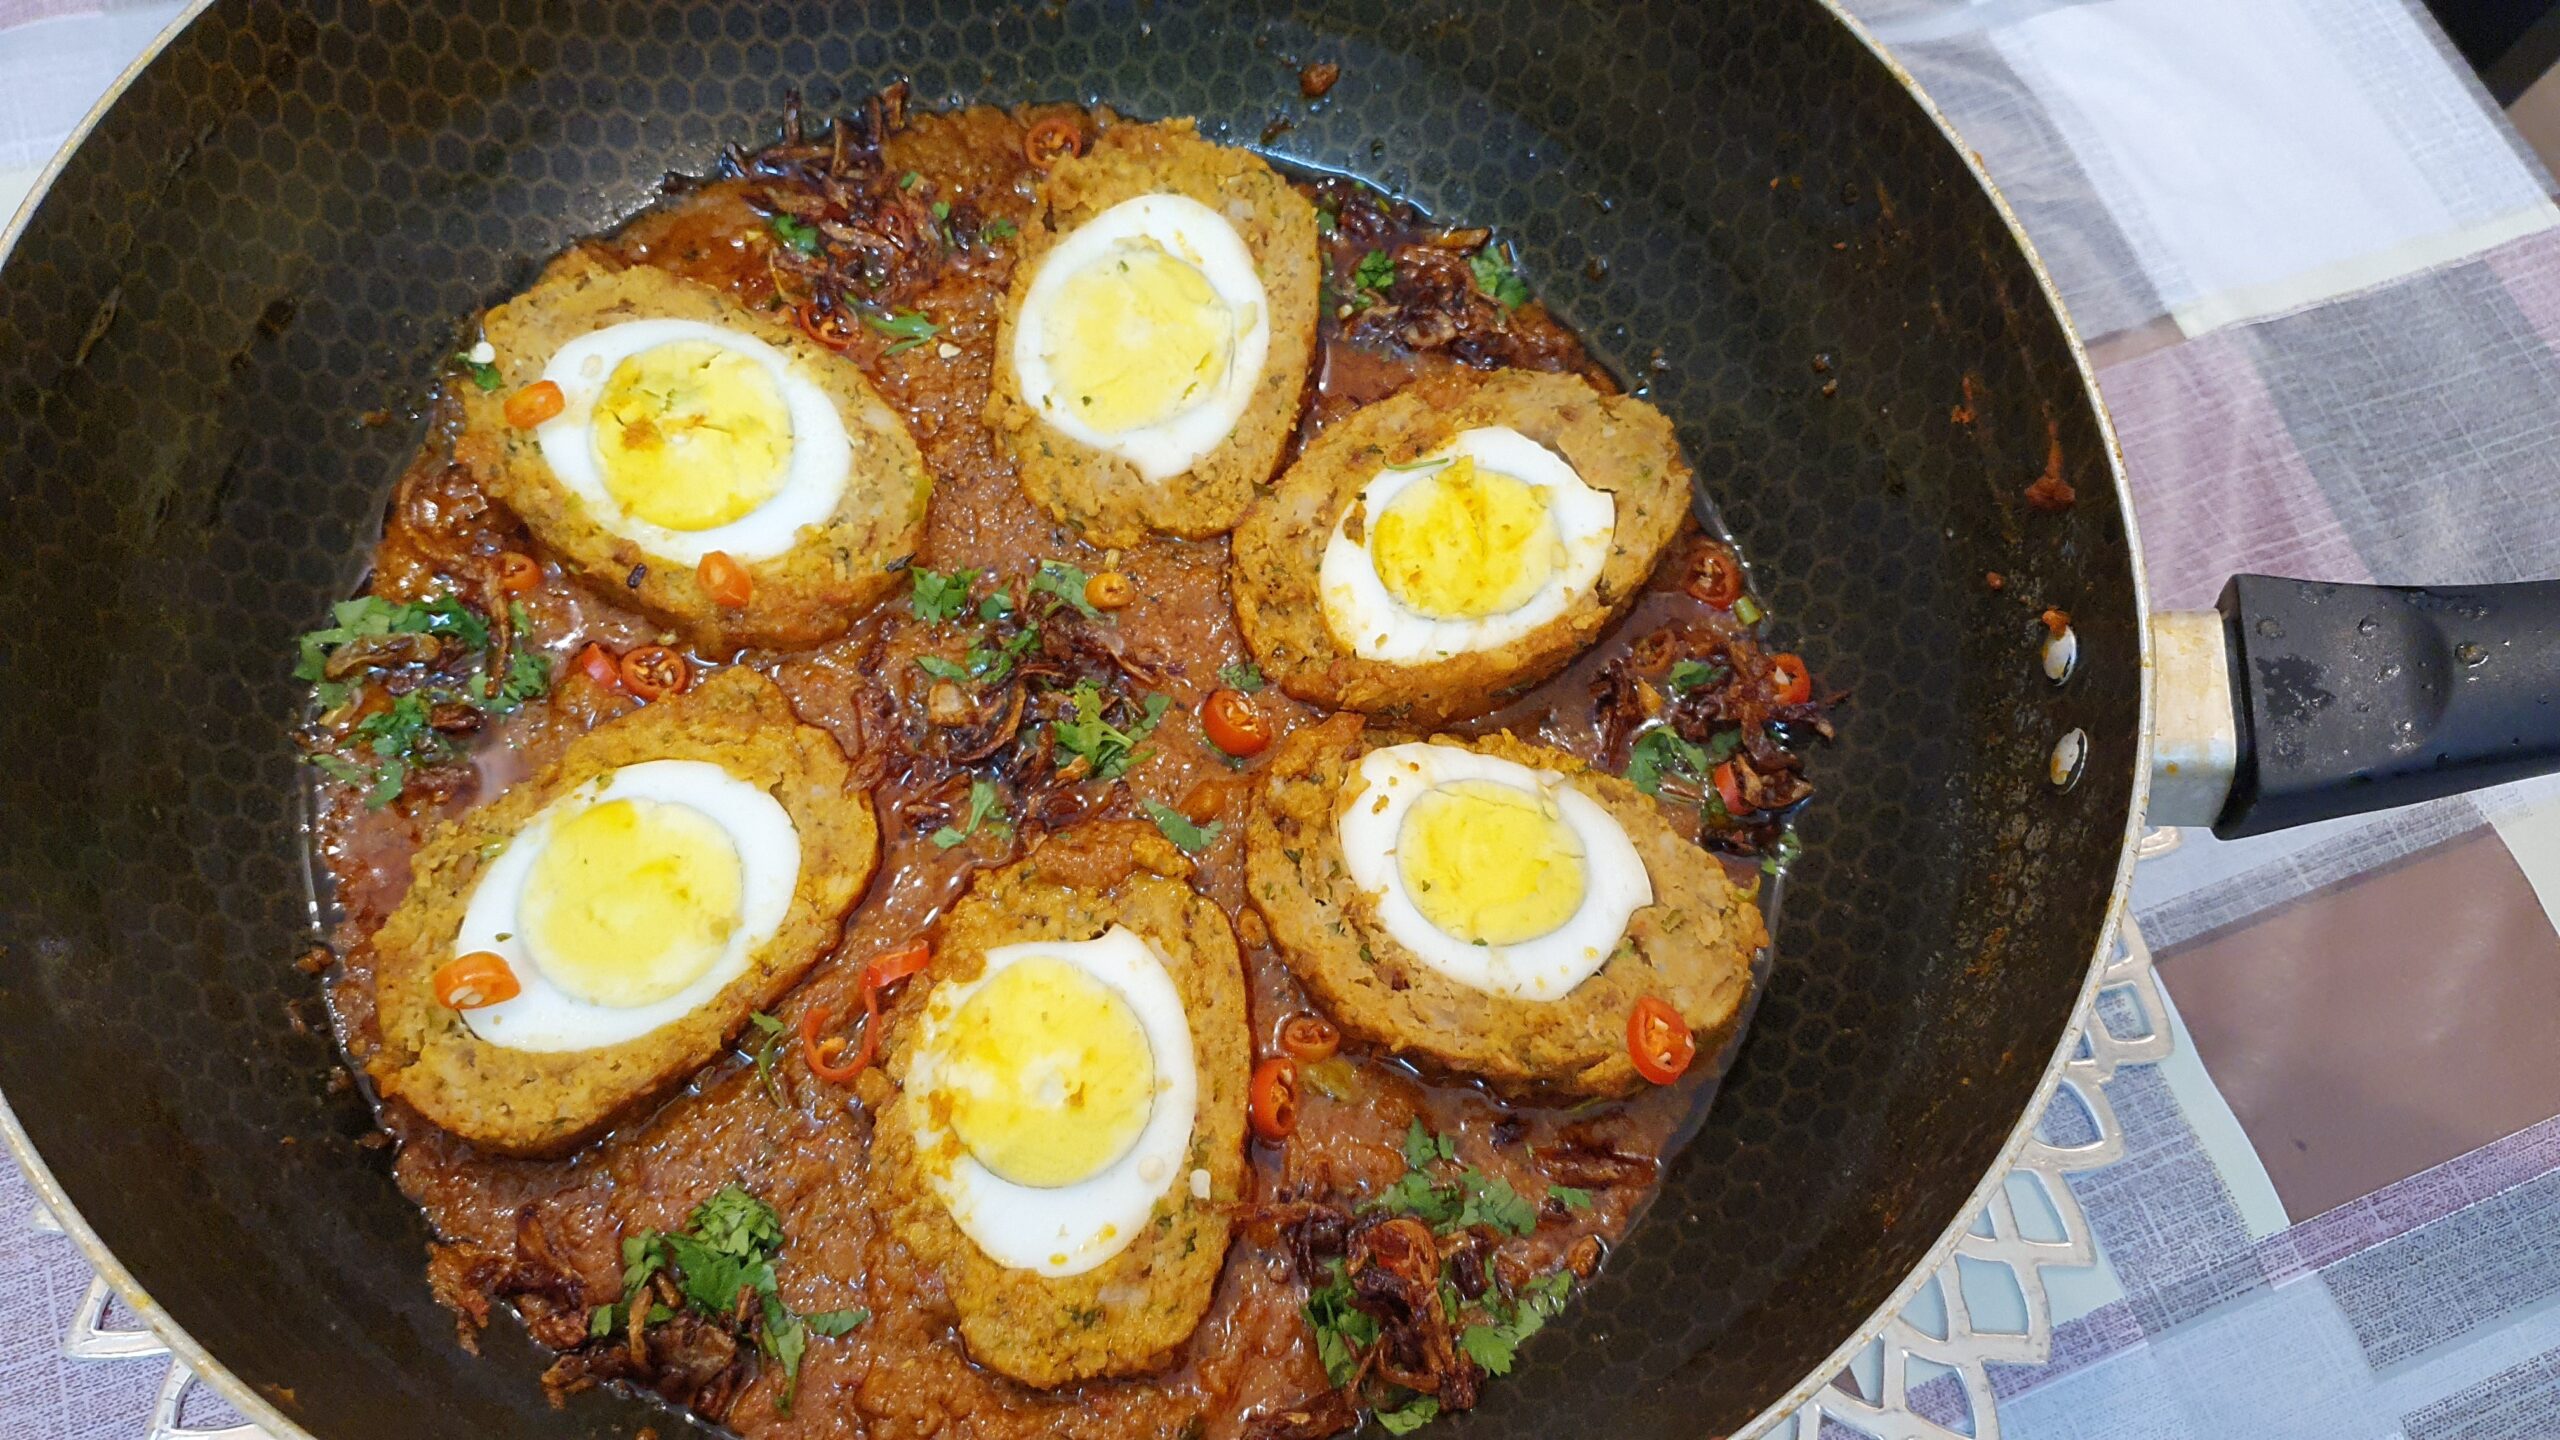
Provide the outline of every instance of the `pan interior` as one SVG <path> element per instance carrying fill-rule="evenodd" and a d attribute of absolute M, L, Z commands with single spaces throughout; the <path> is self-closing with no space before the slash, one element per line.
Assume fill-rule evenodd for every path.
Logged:
<path fill-rule="evenodd" d="M 1991 202 L 1889 71 L 1817 5 L 1604 7 L 1526 1 L 1296 6 L 1285 19 L 1239 5 L 854 6 L 465 0 L 436 9 L 224 2 L 203 11 L 122 97 L 34 213 L 0 280 L 0 510 L 17 562 L 0 575 L 0 754 L 0 1088 L 67 1194 L 158 1303 L 247 1383 L 317 1435 L 627 1435 L 643 1411 L 600 1392 L 550 1410 L 532 1380 L 543 1359 L 505 1324 L 468 1357 L 423 1282 L 424 1222 L 394 1190 L 360 1102 L 336 1087 L 314 982 L 293 969 L 318 904 L 305 879 L 289 641 L 359 581 L 393 473 L 419 439 L 411 411 L 467 314 L 528 280 L 538 259 L 645 204 L 664 170 L 704 171 L 724 144 L 766 136 L 790 85 L 820 114 L 902 76 L 923 104 L 1078 97 L 1142 115 L 1196 114 L 1209 134 L 1350 173 L 1517 240 L 1524 272 L 1600 357 L 1665 408 L 1772 603 L 1776 633 L 1852 696 L 1825 751 L 1766 998 L 1723 1095 L 1630 1243 L 1469 1424 L 1483 1435 L 1723 1433 L 1820 1363 L 1927 1253 L 1997 1155 L 2064 1032 L 2106 910 L 2130 797 L 2138 685 L 2133 568 L 2097 421 L 2064 332 Z M 2055 688 L 2034 663 L 2043 607 L 2072 613 L 2081 673 Z M 2093 740 L 2085 780 L 2062 795 L 2044 777 L 2052 741 L 2077 726 Z M 2031 513 L 2020 493 L 2054 458 L 2081 501 L 2063 515 Z M 1325 102 L 1298 95 L 1298 62 L 1343 65 Z"/>

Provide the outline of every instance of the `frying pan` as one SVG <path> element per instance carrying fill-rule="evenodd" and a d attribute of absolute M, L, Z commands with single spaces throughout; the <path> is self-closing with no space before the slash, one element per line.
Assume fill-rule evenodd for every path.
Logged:
<path fill-rule="evenodd" d="M 534 1347 L 503 1323 L 468 1357 L 423 1282 L 424 1220 L 396 1191 L 360 1099 L 336 1090 L 314 983 L 289 964 L 328 913 L 307 866 L 289 641 L 359 582 L 394 473 L 420 439 L 415 409 L 463 317 L 530 279 L 538 259 L 647 203 L 663 171 L 708 169 L 722 144 L 766 135 L 789 87 L 819 113 L 902 76 L 923 104 L 1075 98 L 1168 115 L 1305 165 L 1351 173 L 1514 239 L 1540 292 L 1614 370 L 1668 411 L 1788 642 L 1852 696 L 1803 827 L 1765 999 L 1721 1094 L 1628 1243 L 1463 1427 L 1485 1436 L 1726 1434 L 1802 1401 L 1949 1248 L 2040 1112 L 2123 891 L 2150 781 L 2151 644 L 2118 456 L 2084 358 L 2016 222 L 1926 101 L 1847 19 L 1815 3 L 1713 6 L 1438 0 L 1421 3 L 646 4 L 644 0 L 461 0 L 439 7 L 214 0 L 132 74 L 17 224 L 0 280 L 0 756 L 0 1128 L 104 1272 L 247 1413 L 282 1435 L 567 1437 L 708 1431 L 605 1391 L 546 1406 Z M 2162 619 L 2162 817 L 2246 830 L 2550 764 L 2529 693 L 2462 689 L 2465 625 L 2531 646 L 2552 595 L 2369 596 L 2251 581 L 2225 596 L 2226 615 Z M 2041 664 L 2044 606 L 2069 611 L 2078 663 L 2061 684 Z M 1344 66 L 1324 103 L 1297 94 L 1298 62 Z M 2414 657 L 2395 684 L 2356 690 L 2384 645 Z M 2048 466 L 2078 497 L 2053 513 L 2023 499 Z"/>

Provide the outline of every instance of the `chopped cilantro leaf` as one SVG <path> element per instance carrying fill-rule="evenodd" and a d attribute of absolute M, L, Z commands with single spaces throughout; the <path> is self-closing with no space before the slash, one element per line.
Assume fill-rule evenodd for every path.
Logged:
<path fill-rule="evenodd" d="M 816 1312 L 802 1317 L 808 1329 L 820 1335 L 832 1338 L 841 1336 L 868 1321 L 870 1313 L 866 1308 L 857 1307 L 832 1311 Z"/>
<path fill-rule="evenodd" d="M 1507 310 L 1516 309 L 1530 299 L 1529 288 L 1505 258 L 1490 244 L 1470 258 L 1470 269 L 1477 289 Z"/>
<path fill-rule="evenodd" d="M 1318 1354 L 1335 1386 L 1348 1385 L 1358 1369 L 1358 1352 L 1377 1341 L 1379 1330 L 1375 1319 L 1352 1305 L 1353 1293 L 1343 1261 L 1335 1260 L 1329 1264 L 1330 1277 L 1325 1285 L 1312 1289 L 1301 1310 L 1316 1338 Z"/>
<path fill-rule="evenodd" d="M 994 817 L 992 824 L 997 828 L 1010 828 L 998 813 L 1002 802 L 1002 794 L 994 784 L 982 778 L 973 778 L 971 782 L 969 806 L 962 825 L 957 828 L 946 824 L 935 831 L 930 838 L 937 847 L 947 850 L 960 845 Z"/>
<path fill-rule="evenodd" d="M 1392 1435 L 1402 1436 L 1415 1431 L 1438 1417 L 1440 1408 L 1437 1399 L 1429 1396 L 1420 1396 L 1396 1409 L 1381 1409 L 1373 1411 L 1373 1417 L 1380 1427 Z"/>
<path fill-rule="evenodd" d="M 1087 618 L 1098 618 L 1101 612 L 1086 599 L 1086 587 L 1091 577 L 1085 570 L 1068 562 L 1044 558 L 1038 563 L 1031 581 L 1032 592 L 1047 594 L 1072 607 Z"/>
<path fill-rule="evenodd" d="M 1504 1180 L 1469 1166 L 1462 1176 L 1460 1184 L 1465 1196 L 1458 1219 L 1461 1229 L 1484 1223 L 1514 1235 L 1526 1236 L 1536 1229 L 1536 1208 Z"/>
<path fill-rule="evenodd" d="M 929 207 L 937 220 L 947 221 L 951 212 L 951 206 L 948 201 L 937 200 Z"/>
<path fill-rule="evenodd" d="M 1436 1160 L 1455 1160 L 1454 1145 L 1448 1136 L 1435 1134 L 1426 1129 L 1418 1117 L 1411 1121 L 1402 1145 L 1403 1154 L 1410 1169 L 1423 1171 Z"/>
<path fill-rule="evenodd" d="M 981 641 L 972 645 L 966 657 L 969 674 L 992 683 L 1000 683 L 1010 675 L 1023 656 L 1038 645 L 1039 636 L 1037 631 L 1023 629 L 992 648 Z"/>
<path fill-rule="evenodd" d="M 1257 665 L 1251 661 L 1241 661 L 1222 666 L 1217 673 L 1220 683 L 1226 687 L 1247 694 L 1259 693 L 1264 687 L 1267 681 Z"/>
<path fill-rule="evenodd" d="M 1396 282 L 1397 269 L 1394 259 L 1386 251 L 1373 249 L 1367 252 L 1356 264 L 1353 273 L 1354 286 L 1372 296 L 1381 295 Z"/>
<path fill-rule="evenodd" d="M 941 334 L 939 327 L 921 312 L 898 311 L 887 314 L 867 313 L 863 317 L 866 325 L 879 333 L 894 337 L 893 342 L 882 350 L 883 355 L 896 355 L 919 346 Z"/>
<path fill-rule="evenodd" d="M 978 606 L 978 614 L 981 619 L 992 622 L 1006 618 L 1013 613 L 1013 602 L 1009 594 L 1002 590 L 996 590 L 985 597 Z"/>
<path fill-rule="evenodd" d="M 1514 1340 L 1503 1328 L 1480 1324 L 1468 1325 L 1460 1334 L 1460 1344 L 1470 1358 L 1492 1375 L 1499 1376 L 1506 1375 L 1512 1366 L 1516 1346 Z"/>
<path fill-rule="evenodd" d="M 868 1318 L 862 1311 L 836 1311 L 808 1317 L 797 1315 L 781 1300 L 773 1259 L 785 1243 L 778 1216 L 769 1204 L 731 1183 L 698 1205 L 681 1232 L 644 1231 L 623 1240 L 625 1296 L 618 1306 L 601 1307 L 590 1321 L 590 1337 L 604 1340 L 640 1300 L 651 1277 L 670 1271 L 689 1311 L 745 1334 L 750 1316 L 757 1346 L 782 1370 L 786 1380 L 776 1408 L 788 1413 L 810 1329 L 837 1335 Z M 663 1323 L 672 1314 L 653 1303 L 642 1323 Z M 752 1311 L 742 1303 L 749 1294 L 760 1302 Z"/>
<path fill-rule="evenodd" d="M 608 1303 L 594 1308 L 590 1316 L 589 1335 L 591 1339 L 600 1339 L 614 1334 L 619 1327 L 621 1310 L 620 1305 Z"/>
<path fill-rule="evenodd" d="M 1676 694 L 1683 694 L 1720 683 L 1730 674 L 1726 667 L 1693 660 L 1681 660 L 1672 665 L 1667 678 L 1668 687 Z"/>
<path fill-rule="evenodd" d="M 1187 854 L 1198 855 L 1213 845 L 1222 827 L 1221 821 L 1201 826 L 1171 807 L 1154 800 L 1144 801 L 1145 808 L 1160 830 L 1173 844 Z"/>
<path fill-rule="evenodd" d="M 1639 737 L 1631 751 L 1625 774 L 1627 780 L 1649 796 L 1659 794 L 1663 778 L 1667 774 L 1685 775 L 1693 778 L 1703 776 L 1712 763 L 1705 748 L 1687 740 L 1666 726 L 1656 726 Z"/>
<path fill-rule="evenodd" d="M 494 392 L 503 387 L 503 378 L 496 364 L 474 360 L 466 353 L 456 357 L 479 390 L 485 393 Z"/>
<path fill-rule="evenodd" d="M 1018 235 L 1018 226 L 1009 219 L 999 217 L 985 222 L 979 229 L 980 238 L 990 243 L 999 243 L 1013 239 Z"/>
<path fill-rule="evenodd" d="M 816 256 L 821 253 L 822 243 L 820 234 L 816 226 L 808 221 L 787 213 L 776 213 L 768 218 L 768 224 L 776 238 L 793 250 L 805 256 Z"/>
<path fill-rule="evenodd" d="M 915 567 L 911 572 L 910 609 L 915 618 L 926 623 L 941 623 L 956 618 L 969 607 L 969 588 L 981 572 L 974 569 L 960 569 L 945 573 Z"/>
<path fill-rule="evenodd" d="M 919 172 L 911 170 L 900 175 L 897 184 L 900 190 L 912 190 L 922 177 Z"/>
<path fill-rule="evenodd" d="M 970 679 L 970 670 L 966 665 L 940 656 L 925 655 L 916 657 L 915 664 L 936 679 L 958 682 Z"/>
<path fill-rule="evenodd" d="M 1587 1211 L 1593 1207 L 1593 1198 L 1587 1190 L 1565 1185 L 1551 1185 L 1547 1192 L 1549 1198 L 1553 1199 L 1568 1210 Z"/>
<path fill-rule="evenodd" d="M 1320 236 L 1330 238 L 1338 232 L 1339 227 L 1338 218 L 1334 212 L 1320 208 L 1317 212 L 1316 225 Z"/>
<path fill-rule="evenodd" d="M 1091 681 L 1080 681 L 1072 692 L 1074 719 L 1052 721 L 1052 734 L 1060 748 L 1089 761 L 1092 778 L 1103 780 L 1117 779 L 1143 757 L 1136 746 L 1157 727 L 1171 702 L 1166 695 L 1148 695 L 1143 702 L 1143 717 L 1124 730 L 1103 719 L 1103 700 L 1099 688 Z"/>

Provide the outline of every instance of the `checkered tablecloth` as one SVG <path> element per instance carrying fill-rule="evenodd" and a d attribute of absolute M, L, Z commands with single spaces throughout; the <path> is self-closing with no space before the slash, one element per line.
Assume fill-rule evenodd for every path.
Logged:
<path fill-rule="evenodd" d="M 2560 224 L 2549 175 L 2517 141 L 2421 12 L 2400 0 L 1853 0 L 1853 5 L 1947 111 L 2025 218 L 2087 339 L 2127 453 L 2156 605 L 2202 607 L 2234 569 L 2389 582 L 2501 581 L 2560 574 Z M 2140 871 L 2134 902 L 2172 1008 L 2173 1058 L 2123 1072 L 2108 1093 L 2128 1134 L 2128 1159 L 2072 1183 L 2099 1239 L 2101 1266 L 2055 1279 L 2056 1352 L 2047 1365 L 1994 1371 L 2004 1434 L 2037 1440 L 2518 1440 L 2560 1433 L 2560 928 L 2560 786 L 2537 784 L 2229 845 L 2196 831 Z M 25 1188 L 0 1169 L 0 1432 L 120 1440 L 141 1434 L 159 1371 L 63 1361 L 58 1344 L 88 1277 L 67 1241 L 29 1231 Z M 0 213 L 14 206 L 64 134 L 177 7 L 74 0 L 0 0 Z"/>

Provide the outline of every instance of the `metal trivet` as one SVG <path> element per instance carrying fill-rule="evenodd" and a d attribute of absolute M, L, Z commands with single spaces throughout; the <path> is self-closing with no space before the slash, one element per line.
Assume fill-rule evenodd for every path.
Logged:
<path fill-rule="evenodd" d="M 2008 1176 L 1944 1265 L 1865 1347 L 1857 1361 L 1800 1410 L 1763 1432 L 1757 1440 L 1818 1440 L 1826 1420 L 1879 1440 L 1998 1440 L 2000 1427 L 1987 1365 L 2041 1365 L 2052 1353 L 2053 1325 L 2043 1272 L 2048 1268 L 2087 1268 L 2096 1264 L 2095 1237 L 2063 1177 L 2099 1169 L 2122 1158 L 2125 1138 L 2104 1089 L 2121 1065 L 2157 1063 L 2171 1052 L 2170 1032 L 2147 945 L 2128 912 L 2091 1003 L 2075 1021 L 2074 1053 L 2060 1078 L 2095 1137 L 2069 1146 L 2048 1140 L 2042 1123 Z M 93 1276 L 62 1343 L 65 1357 L 88 1362 L 157 1361 L 167 1369 L 142 1440 L 276 1440 L 267 1430 L 247 1420 L 207 1429 L 182 1424 L 181 1411 L 199 1378 L 147 1327 L 107 1329 L 112 1292 L 105 1279 Z M 2024 1307 L 2024 1329 L 1981 1329 L 1973 1314 L 1959 1262 L 2002 1271 Z M 2040 1192 L 2052 1223 L 2021 1227 L 2016 1195 L 2022 1186 Z M 2177 830 L 2154 830 L 2137 846 L 2137 858 L 2152 858 L 2177 847 Z M 1915 1391 L 1926 1385 L 1932 1392 L 1925 1408 L 1944 1416 L 1949 1402 L 1960 1405 L 1965 1418 L 1932 1419 L 1915 1408 Z M 59 1223 L 39 1204 L 34 1228 L 60 1235 Z M 2057 1230 L 2059 1238 L 2039 1238 L 2030 1230 Z"/>

